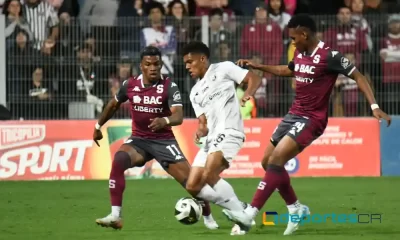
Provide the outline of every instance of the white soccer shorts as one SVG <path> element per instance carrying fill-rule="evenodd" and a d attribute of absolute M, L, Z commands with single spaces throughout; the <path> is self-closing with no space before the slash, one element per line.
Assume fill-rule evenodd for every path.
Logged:
<path fill-rule="evenodd" d="M 191 167 L 205 167 L 208 155 L 209 154 L 215 152 L 222 151 L 223 155 L 226 160 L 230 164 L 236 156 L 242 147 L 244 143 L 245 139 L 245 135 L 241 132 L 233 129 L 223 131 L 225 132 L 218 134 L 212 139 L 208 139 L 204 147 L 200 149 L 195 157 Z"/>

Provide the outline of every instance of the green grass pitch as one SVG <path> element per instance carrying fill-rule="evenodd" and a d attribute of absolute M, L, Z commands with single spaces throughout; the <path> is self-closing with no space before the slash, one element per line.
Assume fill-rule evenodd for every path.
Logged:
<path fill-rule="evenodd" d="M 358 224 L 337 224 L 331 222 L 320 224 L 305 224 L 292 236 L 281 236 L 286 225 L 268 226 L 261 227 L 262 218 L 261 213 L 257 219 L 257 225 L 247 236 L 230 236 L 231 223 L 224 218 L 219 207 L 212 206 L 213 214 L 220 226 L 219 230 L 206 230 L 202 221 L 192 226 L 185 226 L 176 221 L 173 214 L 176 201 L 181 197 L 189 195 L 174 181 L 162 179 L 133 180 L 127 181 L 123 208 L 124 228 L 120 231 L 100 227 L 95 224 L 95 219 L 107 215 L 110 211 L 107 181 L 66 181 L 44 182 L 0 182 L 0 240 L 11 240 L 17 239 L 26 240 L 81 240 L 85 239 L 112 240 L 134 239 L 141 240 L 153 239 L 190 240 L 220 240 L 234 238 L 253 240 L 257 239 L 338 240 L 369 240 L 378 239 L 391 240 L 400 239 L 400 228 L 396 217 L 399 212 L 400 192 L 400 178 L 296 178 L 291 180 L 301 202 L 308 205 L 313 213 L 382 213 L 382 223 Z M 234 187 L 239 197 L 245 201 L 250 201 L 258 183 L 259 179 L 230 179 L 229 181 Z M 286 213 L 286 208 L 278 193 L 274 194 L 263 210 L 274 210 L 280 213 Z"/>

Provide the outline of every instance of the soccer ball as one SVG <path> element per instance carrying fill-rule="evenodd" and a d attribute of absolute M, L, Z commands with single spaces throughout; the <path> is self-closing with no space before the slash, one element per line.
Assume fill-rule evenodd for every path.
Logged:
<path fill-rule="evenodd" d="M 191 225 L 196 223 L 200 220 L 202 213 L 202 208 L 200 204 L 196 199 L 188 197 L 184 197 L 184 198 L 179 199 L 175 207 L 175 218 L 180 222 L 183 224 L 187 225 Z"/>

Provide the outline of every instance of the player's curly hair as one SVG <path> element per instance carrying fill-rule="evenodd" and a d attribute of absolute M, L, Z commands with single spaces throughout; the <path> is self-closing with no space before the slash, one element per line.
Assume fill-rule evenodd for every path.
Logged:
<path fill-rule="evenodd" d="M 156 47 L 152 46 L 147 46 L 149 47 L 146 47 L 141 51 L 140 58 L 142 60 L 144 56 L 159 56 L 160 60 L 161 59 L 161 55 L 162 55 L 160 50 Z"/>
<path fill-rule="evenodd" d="M 203 42 L 193 41 L 195 42 L 191 42 L 184 46 L 183 51 L 183 56 L 184 56 L 191 53 L 196 54 L 202 54 L 206 56 L 208 59 L 210 56 L 210 51 L 208 47 Z"/>
<path fill-rule="evenodd" d="M 292 28 L 303 27 L 308 29 L 313 33 L 315 33 L 317 30 L 315 21 L 308 15 L 306 14 L 300 14 L 293 16 L 290 20 L 288 24 L 288 28 Z"/>

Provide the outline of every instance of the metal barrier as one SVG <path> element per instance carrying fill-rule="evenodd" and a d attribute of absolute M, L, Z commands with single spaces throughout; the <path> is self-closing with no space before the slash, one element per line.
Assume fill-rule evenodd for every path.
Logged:
<path fill-rule="evenodd" d="M 5 57 L 6 76 L 0 75 L 0 103 L 6 101 L 6 105 L 12 112 L 14 119 L 76 119 L 95 118 L 102 108 L 118 89 L 120 83 L 130 75 L 138 73 L 139 53 L 143 46 L 153 44 L 163 46 L 164 74 L 170 75 L 180 88 L 183 97 L 186 117 L 195 117 L 188 97 L 194 81 L 189 78 L 182 61 L 181 51 L 184 44 L 193 39 L 205 42 L 210 46 L 212 62 L 229 60 L 234 61 L 240 58 L 248 58 L 269 64 L 287 64 L 293 53 L 285 24 L 278 19 L 276 23 L 254 24 L 254 19 L 239 17 L 227 21 L 206 17 L 190 18 L 178 23 L 170 19 L 165 19 L 165 25 L 158 31 L 148 27 L 147 18 L 120 18 L 116 26 L 108 27 L 90 26 L 89 22 L 76 19 L 60 19 L 60 37 L 54 45 L 51 41 L 44 42 L 41 52 L 29 47 L 35 39 L 27 39 L 29 35 L 20 28 L 8 36 L 5 42 L 0 41 L 0 47 L 4 46 L 7 51 L 0 50 L 0 60 Z M 399 114 L 400 78 L 400 59 L 397 55 L 400 48 L 398 20 L 391 20 L 393 24 L 389 28 L 388 16 L 377 15 L 358 19 L 353 17 L 353 27 L 348 28 L 337 25 L 340 20 L 335 16 L 316 17 L 319 31 L 318 36 L 331 46 L 345 54 L 370 79 L 380 105 L 390 114 Z M 258 117 L 281 117 L 287 112 L 294 95 L 294 85 L 292 80 L 275 77 L 257 72 L 263 79 L 263 83 L 256 95 Z M 330 116 L 370 116 L 369 106 L 353 81 L 340 76 L 332 95 Z M 116 117 L 121 118 L 129 118 L 128 107 L 123 107 Z M 4 16 L 0 16 L 0 33 L 5 36 Z"/>

